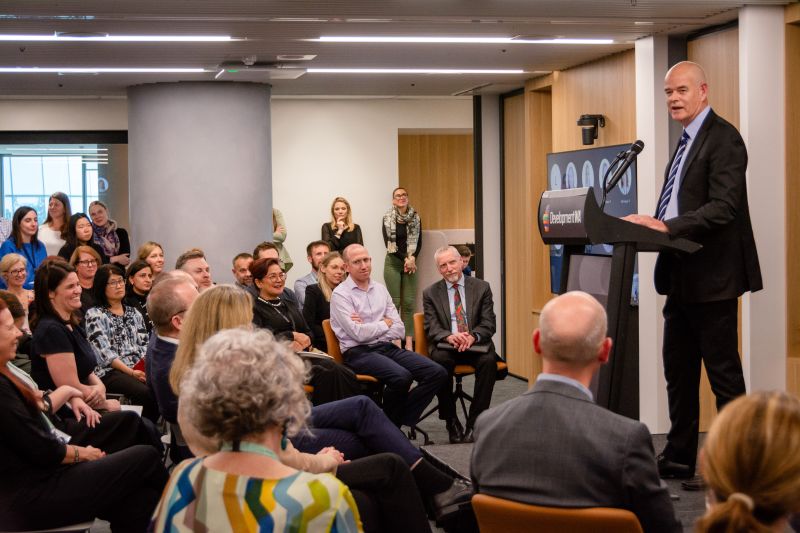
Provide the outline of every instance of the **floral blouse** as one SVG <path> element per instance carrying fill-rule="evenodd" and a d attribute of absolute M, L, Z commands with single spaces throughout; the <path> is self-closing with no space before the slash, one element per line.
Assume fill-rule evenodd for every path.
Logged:
<path fill-rule="evenodd" d="M 100 357 L 95 373 L 98 377 L 102 377 L 112 370 L 111 363 L 114 359 L 120 359 L 127 367 L 132 367 L 144 357 L 149 338 L 144 320 L 139 311 L 132 307 L 125 305 L 123 316 L 117 316 L 108 309 L 103 307 L 93 307 L 86 312 L 85 318 L 86 330 L 89 341 L 96 349 Z"/>

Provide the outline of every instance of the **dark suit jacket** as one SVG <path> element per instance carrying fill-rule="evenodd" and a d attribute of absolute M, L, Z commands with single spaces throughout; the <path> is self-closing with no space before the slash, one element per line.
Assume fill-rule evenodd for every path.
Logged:
<path fill-rule="evenodd" d="M 611 412 L 597 405 L 575 387 L 564 383 L 540 380 L 536 382 L 533 388 L 519 397 L 483 413 L 475 424 L 475 441 L 471 461 L 471 474 L 476 492 L 525 503 L 547 506 L 574 508 L 602 506 L 626 509 L 636 514 L 645 532 L 667 532 L 680 531 L 668 490 L 659 478 L 650 433 L 644 424 Z"/>
<path fill-rule="evenodd" d="M 149 341 L 145 359 L 147 383 L 155 398 L 161 415 L 167 421 L 173 424 L 177 424 L 177 414 L 178 400 L 169 383 L 169 375 L 177 349 L 177 345 L 161 339 L 153 332 Z"/>
<path fill-rule="evenodd" d="M 476 336 L 476 343 L 481 344 L 491 343 L 491 351 L 495 352 L 492 337 L 496 330 L 496 318 L 494 313 L 492 292 L 489 284 L 482 280 L 470 277 L 464 277 L 465 283 L 465 300 L 464 304 L 470 333 Z M 425 321 L 425 331 L 430 350 L 434 348 L 438 342 L 443 342 L 451 333 L 451 317 L 446 282 L 442 279 L 425 289 L 423 293 L 423 302 Z"/>
<path fill-rule="evenodd" d="M 702 244 L 704 248 L 693 254 L 683 256 L 664 251 L 658 255 L 655 272 L 655 285 L 659 294 L 673 294 L 685 302 L 707 302 L 736 298 L 744 292 L 761 290 L 762 282 L 757 252 L 750 220 L 745 177 L 747 154 L 743 140 L 736 128 L 710 110 L 694 139 L 683 166 L 678 195 L 678 217 L 665 221 L 671 237 L 684 237 Z M 671 159 L 665 174 L 665 179 L 671 165 Z"/>

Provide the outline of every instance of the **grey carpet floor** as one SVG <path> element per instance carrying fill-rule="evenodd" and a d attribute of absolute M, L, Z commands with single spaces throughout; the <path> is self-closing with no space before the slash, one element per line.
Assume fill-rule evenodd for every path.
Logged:
<path fill-rule="evenodd" d="M 433 455 L 463 475 L 469 476 L 469 461 L 472 444 L 449 444 L 444 422 L 435 413 L 419 424 L 420 428 L 427 432 L 433 444 L 424 446 L 422 435 L 418 433 L 414 443 L 425 448 L 427 452 Z M 667 480 L 671 493 L 679 498 L 674 501 L 677 516 L 681 521 L 685 531 L 692 531 L 693 522 L 704 513 L 704 498 L 702 492 L 688 492 L 681 489 L 679 481 Z M 491 406 L 495 406 L 518 396 L 528 390 L 528 382 L 510 376 L 504 380 L 496 383 Z M 90 533 L 110 533 L 108 523 L 97 520 Z M 665 435 L 653 435 L 654 447 L 657 453 L 663 448 L 665 441 Z M 472 377 L 465 377 L 464 382 L 464 390 L 471 394 L 474 383 Z M 441 529 L 433 527 L 434 532 L 441 532 Z M 463 423 L 464 416 L 461 411 L 459 415 Z"/>

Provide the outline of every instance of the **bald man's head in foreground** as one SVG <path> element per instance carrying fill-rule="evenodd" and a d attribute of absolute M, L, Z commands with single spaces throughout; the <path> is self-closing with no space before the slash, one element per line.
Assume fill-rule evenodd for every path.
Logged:
<path fill-rule="evenodd" d="M 578 370 L 591 370 L 607 361 L 612 344 L 611 339 L 606 336 L 607 328 L 607 318 L 604 308 L 594 297 L 582 291 L 571 291 L 555 298 L 545 305 L 540 316 L 539 327 L 533 333 L 534 350 L 544 358 L 545 372 L 563 373 L 563 369 Z"/>

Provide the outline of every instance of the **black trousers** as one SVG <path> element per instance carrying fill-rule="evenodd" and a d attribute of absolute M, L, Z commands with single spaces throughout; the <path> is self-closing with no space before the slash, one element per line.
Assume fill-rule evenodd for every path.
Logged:
<path fill-rule="evenodd" d="M 314 389 L 311 398 L 313 405 L 319 405 L 361 394 L 358 381 L 353 371 L 331 359 L 307 358 L 311 365 L 311 375 L 309 383 Z"/>
<path fill-rule="evenodd" d="M 83 420 L 79 421 L 74 418 L 64 417 L 54 421 L 54 425 L 72 437 L 69 443 L 81 446 L 93 446 L 109 454 L 116 452 L 135 445 L 144 444 L 150 445 L 160 452 L 162 448 L 160 438 L 156 438 L 146 422 L 135 413 L 130 411 L 120 411 L 118 412 L 103 412 L 100 422 L 93 428 L 88 427 Z"/>
<path fill-rule="evenodd" d="M 663 358 L 669 405 L 671 425 L 664 454 L 670 460 L 693 467 L 696 463 L 699 425 L 699 389 L 701 373 L 701 360 L 705 366 L 718 410 L 737 397 L 746 393 L 741 362 L 738 351 L 738 316 L 736 299 L 702 303 L 685 303 L 673 296 L 669 296 L 663 310 L 665 322 L 664 331 Z"/>
<path fill-rule="evenodd" d="M 350 488 L 358 507 L 365 533 L 390 533 L 431 532 L 420 495 L 409 467 L 399 455 L 388 453 L 381 453 L 339 465 L 336 476 Z"/>
<path fill-rule="evenodd" d="M 12 506 L 14 513 L 0 514 L 0 522 L 5 530 L 53 528 L 91 520 L 97 517 L 109 521 L 114 533 L 140 533 L 145 531 L 168 478 L 159 454 L 152 446 L 138 445 L 106 456 L 94 461 L 59 467 L 46 482 L 17 492 Z"/>
<path fill-rule="evenodd" d="M 106 374 L 101 379 L 105 386 L 108 393 L 118 394 L 122 394 L 129 400 L 132 405 L 139 405 L 143 407 L 142 416 L 156 423 L 159 417 L 159 412 L 157 404 L 147 385 L 135 378 L 115 369 L 113 369 Z"/>
<path fill-rule="evenodd" d="M 456 402 L 453 392 L 453 377 L 455 366 L 459 364 L 469 364 L 475 367 L 475 382 L 472 402 L 470 406 L 468 418 L 466 422 L 467 426 L 474 427 L 475 420 L 484 411 L 489 408 L 497 374 L 496 357 L 494 351 L 484 354 L 470 354 L 432 348 L 431 353 L 431 358 L 447 370 L 449 378 L 437 393 L 439 408 L 439 418 L 445 420 L 456 417 Z"/>

